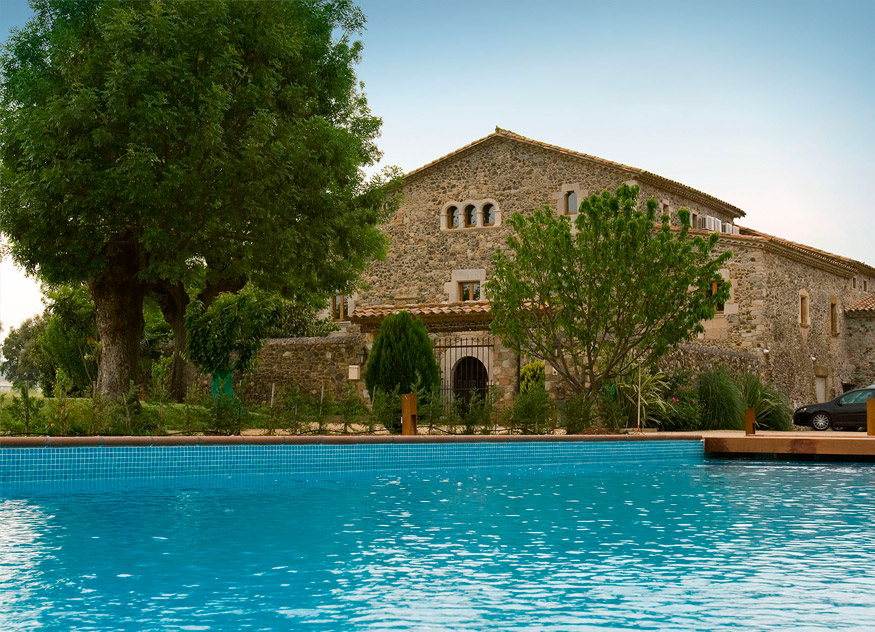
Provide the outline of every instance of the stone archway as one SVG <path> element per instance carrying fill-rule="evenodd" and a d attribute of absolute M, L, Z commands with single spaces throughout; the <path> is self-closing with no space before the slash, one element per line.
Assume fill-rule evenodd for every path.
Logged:
<path fill-rule="evenodd" d="M 488 392 L 488 372 L 486 367 L 479 359 L 472 356 L 465 356 L 456 363 L 453 372 L 453 397 L 460 402 L 463 411 L 467 411 L 472 398 L 476 395 L 481 399 L 486 399 Z"/>

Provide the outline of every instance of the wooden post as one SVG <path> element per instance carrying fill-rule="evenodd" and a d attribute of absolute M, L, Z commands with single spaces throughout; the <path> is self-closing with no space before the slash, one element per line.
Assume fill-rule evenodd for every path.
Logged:
<path fill-rule="evenodd" d="M 755 435 L 756 427 L 756 413 L 754 409 L 750 408 L 745 410 L 745 435 L 749 436 L 751 435 Z"/>
<path fill-rule="evenodd" d="M 875 399 L 870 398 L 866 400 L 867 420 L 867 432 L 868 436 L 875 436 Z"/>
<path fill-rule="evenodd" d="M 414 393 L 402 395 L 401 399 L 402 407 L 402 435 L 417 435 L 417 395 Z"/>

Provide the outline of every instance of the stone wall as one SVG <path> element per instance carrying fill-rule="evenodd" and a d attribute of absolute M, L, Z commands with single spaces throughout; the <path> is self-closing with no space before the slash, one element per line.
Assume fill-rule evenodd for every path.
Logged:
<path fill-rule="evenodd" d="M 288 387 L 295 386 L 313 395 L 319 396 L 323 389 L 337 397 L 345 395 L 350 383 L 360 396 L 364 397 L 364 380 L 349 380 L 349 366 L 359 364 L 359 351 L 367 346 L 366 335 L 354 332 L 338 335 L 334 334 L 326 337 L 310 338 L 270 339 L 260 353 L 256 369 L 247 377 L 246 398 L 257 403 L 269 403 L 273 388 L 277 397 Z"/>
<path fill-rule="evenodd" d="M 563 191 L 575 189 L 580 200 L 587 195 L 614 188 L 630 180 L 631 174 L 620 167 L 584 159 L 569 154 L 496 136 L 469 151 L 432 166 L 408 179 L 403 188 L 404 202 L 384 229 L 391 243 L 386 259 L 372 264 L 364 276 L 367 288 L 359 293 L 358 300 L 361 305 L 443 302 L 450 300 L 448 285 L 454 280 L 453 271 L 465 271 L 473 280 L 491 275 L 493 252 L 504 244 L 511 231 L 505 220 L 513 213 L 529 214 L 535 209 L 546 205 L 559 210 L 564 200 Z M 464 228 L 441 230 L 441 215 L 447 203 L 483 200 L 493 200 L 498 206 L 503 221 L 494 227 Z M 673 193 L 644 186 L 641 200 L 650 195 L 668 203 L 674 216 L 680 206 L 689 206 L 699 213 L 715 215 L 729 222 L 729 217 L 719 209 L 707 207 Z"/>
<path fill-rule="evenodd" d="M 846 336 L 848 354 L 854 368 L 851 374 L 850 383 L 857 387 L 864 386 L 875 383 L 875 317 L 868 315 L 857 315 L 845 318 Z"/>
<path fill-rule="evenodd" d="M 769 378 L 784 387 L 794 405 L 812 403 L 824 397 L 830 399 L 843 392 L 842 384 L 850 382 L 854 367 L 847 349 L 846 338 L 842 333 L 845 327 L 844 310 L 858 301 L 865 295 L 851 289 L 848 273 L 798 261 L 778 253 L 769 252 L 766 259 L 767 281 L 762 290 L 764 324 L 766 334 L 764 342 L 769 351 L 766 365 Z M 831 330 L 830 313 L 830 300 L 837 301 L 838 332 L 834 334 Z M 808 323 L 806 327 L 800 320 L 802 294 L 808 296 Z M 822 384 L 818 393 L 818 380 Z"/>
<path fill-rule="evenodd" d="M 716 368 L 722 368 L 734 374 L 739 374 L 743 372 L 750 372 L 762 374 L 763 366 L 761 358 L 753 353 L 730 350 L 692 344 L 682 344 L 659 360 L 659 370 L 663 372 L 669 372 L 677 370 L 688 370 L 698 373 L 705 370 Z"/>

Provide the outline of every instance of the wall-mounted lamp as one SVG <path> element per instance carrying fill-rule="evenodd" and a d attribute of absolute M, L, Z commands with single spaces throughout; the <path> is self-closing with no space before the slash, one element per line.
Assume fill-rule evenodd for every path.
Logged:
<path fill-rule="evenodd" d="M 364 365 L 367 359 L 367 349 L 363 347 L 357 352 L 357 360 L 359 365 Z"/>

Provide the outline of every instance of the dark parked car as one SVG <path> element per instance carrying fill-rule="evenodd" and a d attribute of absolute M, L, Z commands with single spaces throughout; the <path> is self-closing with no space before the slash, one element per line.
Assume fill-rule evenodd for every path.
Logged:
<path fill-rule="evenodd" d="M 868 387 L 847 392 L 829 402 L 805 406 L 797 409 L 794 414 L 793 423 L 800 426 L 810 426 L 816 430 L 822 431 L 831 427 L 835 429 L 846 428 L 865 428 L 867 423 L 866 414 L 866 401 L 875 397 L 875 388 Z"/>

